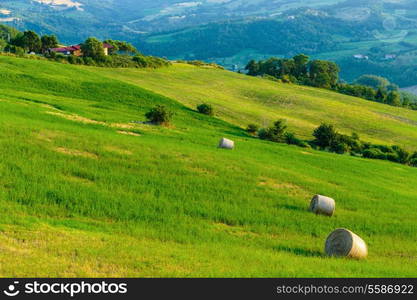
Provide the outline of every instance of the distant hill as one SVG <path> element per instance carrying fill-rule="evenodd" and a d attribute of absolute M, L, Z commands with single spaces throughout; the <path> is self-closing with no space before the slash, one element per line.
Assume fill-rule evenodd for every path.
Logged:
<path fill-rule="evenodd" d="M 97 0 L 69 0 L 65 2 L 49 0 L 15 0 L 0 0 L 0 22 L 11 25 L 21 30 L 32 29 L 41 34 L 57 34 L 61 41 L 67 44 L 78 43 L 89 36 L 127 40 L 148 54 L 165 56 L 171 59 L 185 58 L 212 61 L 223 65 L 230 69 L 242 69 L 250 59 L 261 59 L 271 56 L 290 56 L 302 52 L 318 58 L 336 61 L 343 68 L 342 78 L 347 81 L 352 81 L 364 73 L 371 73 L 388 78 L 403 88 L 417 83 L 417 19 L 417 5 L 415 1 L 351 0 L 347 1 L 333 0 L 312 1 L 302 0 L 283 0 L 271 1 L 261 0 L 197 1 L 185 0 L 180 2 L 172 0 L 164 1 L 109 0 L 104 2 Z"/>
<path fill-rule="evenodd" d="M 149 52 L 173 58 L 196 58 L 215 62 L 232 69 L 242 69 L 250 59 L 261 59 L 271 56 L 289 56 L 303 52 L 317 58 L 333 60 L 343 67 L 342 79 L 352 81 L 367 72 L 388 78 L 400 86 L 408 86 L 417 83 L 417 68 L 416 59 L 417 39 L 416 20 L 417 4 L 413 1 L 389 2 L 365 1 L 348 1 L 316 9 L 307 8 L 291 9 L 271 18 L 263 19 L 247 19 L 239 21 L 216 23 L 169 32 L 152 34 L 142 38 L 143 48 Z"/>
<path fill-rule="evenodd" d="M 217 1 L 203 0 L 199 1 L 185 0 L 181 1 L 171 0 L 138 0 L 67 0 L 63 1 L 49 0 L 0 0 L 0 21 L 13 25 L 21 30 L 30 29 L 45 33 L 56 33 L 64 42 L 71 43 L 93 34 L 99 38 L 122 38 L 129 37 L 134 39 L 145 33 L 157 32 L 182 28 L 208 23 L 254 16 L 267 17 L 294 7 L 305 6 L 317 6 L 337 2 L 338 0 L 315 1 L 299 0 L 278 0 L 273 2 L 264 0 L 251 0 L 243 1 L 239 0 Z"/>
<path fill-rule="evenodd" d="M 406 87 L 408 88 L 403 88 L 403 90 L 411 93 L 415 95 L 417 95 L 417 84 L 416 86 Z"/>

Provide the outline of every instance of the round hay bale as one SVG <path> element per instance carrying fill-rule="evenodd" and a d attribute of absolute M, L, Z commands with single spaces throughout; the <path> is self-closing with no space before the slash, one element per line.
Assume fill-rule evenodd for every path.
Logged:
<path fill-rule="evenodd" d="M 325 244 L 325 251 L 328 256 L 345 257 L 353 258 L 358 259 L 362 259 L 367 257 L 368 253 L 367 245 L 359 236 L 347 229 L 339 228 L 332 232 L 328 237 Z"/>
<path fill-rule="evenodd" d="M 311 211 L 316 214 L 320 214 L 328 216 L 332 216 L 335 210 L 335 200 L 329 197 L 328 197 L 321 195 L 315 195 L 312 199 L 310 205 L 310 211 Z"/>
<path fill-rule="evenodd" d="M 234 141 L 224 138 L 223 137 L 220 141 L 219 146 L 219 148 L 230 149 L 234 149 L 235 144 Z"/>

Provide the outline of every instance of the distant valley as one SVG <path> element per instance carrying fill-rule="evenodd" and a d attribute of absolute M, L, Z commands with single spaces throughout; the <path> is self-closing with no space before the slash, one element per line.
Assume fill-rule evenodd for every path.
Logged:
<path fill-rule="evenodd" d="M 239 0 L 163 1 L 108 0 L 104 1 L 92 0 L 20 0 L 14 1 L 0 0 L 0 21 L 21 30 L 30 29 L 42 34 L 54 33 L 66 44 L 78 43 L 91 35 L 102 39 L 110 38 L 130 41 L 146 54 L 161 56 L 171 59 L 203 60 L 215 62 L 233 70 L 242 70 L 250 59 L 263 59 L 271 56 L 288 57 L 298 53 L 304 53 L 314 58 L 334 60 L 343 68 L 342 78 L 349 83 L 366 72 L 386 77 L 402 87 L 417 85 L 417 2 L 409 0 L 392 1 L 378 0 L 354 0 L 350 1 L 330 0 L 307 1 L 301 0 L 279 0 L 273 1 L 255 0 L 243 1 Z"/>

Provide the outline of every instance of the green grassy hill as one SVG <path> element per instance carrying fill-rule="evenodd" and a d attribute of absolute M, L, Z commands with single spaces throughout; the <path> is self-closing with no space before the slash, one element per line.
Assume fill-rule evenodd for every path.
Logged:
<path fill-rule="evenodd" d="M 361 135 L 363 140 L 385 144 L 397 144 L 413 150 L 417 149 L 417 112 L 375 103 L 329 91 L 303 86 L 284 84 L 278 84 L 272 81 L 250 77 L 244 75 L 211 68 L 198 68 L 188 65 L 176 64 L 172 67 L 153 71 L 130 69 L 96 69 L 100 74 L 140 86 L 176 100 L 192 109 L 202 102 L 211 103 L 216 109 L 218 117 L 240 127 L 244 128 L 250 123 L 256 123 L 260 125 L 267 125 L 280 118 L 287 119 L 290 129 L 306 139 L 311 139 L 313 130 L 323 121 L 334 123 L 342 132 L 349 134 L 354 131 Z"/>
<path fill-rule="evenodd" d="M 383 143 L 394 142 L 412 148 L 416 143 L 416 112 L 381 105 L 321 90 L 279 84 L 224 71 L 180 65 L 155 71 L 88 68 L 34 60 L 0 57 L 0 275 L 13 277 L 34 276 L 133 276 L 138 277 L 161 276 L 283 277 L 320 276 L 416 276 L 416 201 L 417 169 L 384 161 L 369 160 L 260 141 L 247 135 L 241 128 L 249 122 L 287 117 L 291 129 L 305 136 L 323 120 L 331 121 L 339 127 L 357 131 L 366 139 Z M 323 255 L 324 240 L 337 227 L 348 227 L 368 242 L 370 256 L 364 261 L 330 258 Z M 144 113 L 157 104 L 163 104 L 176 113 L 172 127 L 158 127 L 131 122 L 144 120 Z M 337 213 L 331 218 L 313 215 L 307 211 L 310 198 L 317 193 L 333 196 L 337 202 Z M 198 114 L 192 108 L 203 100 L 213 103 L 219 115 L 213 118 Z M 217 143 L 222 136 L 236 140 L 236 149 L 232 151 L 217 149 Z"/>

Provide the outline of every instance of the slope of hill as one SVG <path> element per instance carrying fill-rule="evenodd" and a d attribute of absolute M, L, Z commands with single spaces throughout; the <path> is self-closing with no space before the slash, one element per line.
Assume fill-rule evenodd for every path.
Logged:
<path fill-rule="evenodd" d="M 392 128 L 397 140 L 414 142 L 414 136 L 407 137 L 416 124 L 400 122 L 404 117 L 415 118 L 415 113 L 383 107 L 377 104 L 313 89 L 280 85 L 227 72 L 179 66 L 159 71 L 140 71 L 86 68 L 41 61 L 0 57 L 0 244 L 0 275 L 13 277 L 37 276 L 229 276 L 275 277 L 286 276 L 416 276 L 416 201 L 417 169 L 387 162 L 343 156 L 261 141 L 249 136 L 236 125 L 265 115 L 273 120 L 282 112 L 301 133 L 322 118 L 343 126 L 345 117 L 355 122 L 367 117 L 360 132 L 378 132 L 374 112 L 386 112 L 399 120 L 394 121 L 387 117 L 387 130 Z M 348 227 L 362 236 L 368 243 L 370 255 L 365 261 L 326 258 L 323 254 L 323 243 L 329 232 L 338 227 Z M 143 114 L 156 104 L 163 104 L 176 113 L 172 127 L 158 127 L 131 122 L 144 120 Z M 317 193 L 333 196 L 337 201 L 337 214 L 331 218 L 313 215 L 306 210 L 312 195 Z M 198 114 L 188 107 L 214 93 L 215 86 L 218 91 L 211 97 L 221 111 L 217 119 Z M 217 141 L 224 136 L 235 140 L 238 146 L 233 152 L 217 149 Z M 169 89 L 177 89 L 170 99 L 140 86 L 167 94 Z M 268 101 L 273 95 L 284 100 L 279 107 Z M 214 76 L 221 78 L 225 85 L 207 81 Z M 327 106 L 332 113 L 316 115 Z M 376 135 L 380 141 L 392 139 L 381 134 Z M 306 115 L 307 125 L 301 122 Z M 186 106 L 173 99 L 181 99 Z"/>
<path fill-rule="evenodd" d="M 106 76 L 135 84 L 174 99 L 193 109 L 200 103 L 205 102 L 213 104 L 219 117 L 244 129 L 249 123 L 253 123 L 265 126 L 280 118 L 287 119 L 291 129 L 306 139 L 311 139 L 311 132 L 323 121 L 333 122 L 343 133 L 357 132 L 364 140 L 385 144 L 397 144 L 405 146 L 411 150 L 417 146 L 417 112 L 410 110 L 388 106 L 324 90 L 302 86 L 283 84 L 277 84 L 276 82 L 212 68 L 197 68 L 192 66 L 175 63 L 173 67 L 149 71 L 130 69 L 95 69 Z"/>

